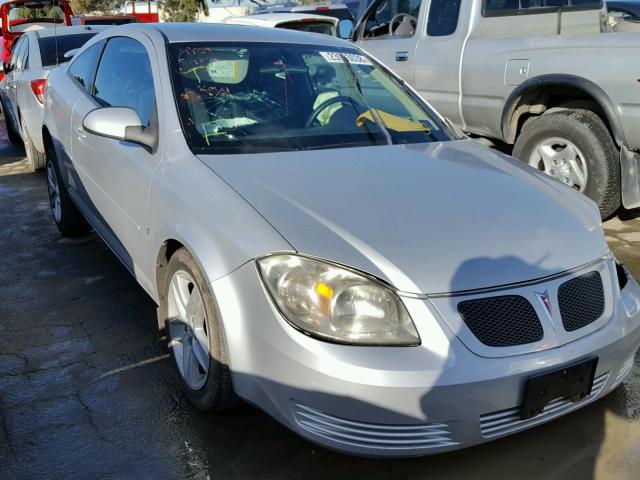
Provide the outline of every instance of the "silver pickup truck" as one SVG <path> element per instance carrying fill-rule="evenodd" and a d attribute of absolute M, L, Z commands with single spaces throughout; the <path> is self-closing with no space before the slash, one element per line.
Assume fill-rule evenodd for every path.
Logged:
<path fill-rule="evenodd" d="M 606 8 L 600 0 L 374 0 L 355 28 L 354 38 L 358 45 L 386 64 L 429 101 L 436 109 L 469 134 L 490 138 L 513 147 L 513 155 L 585 193 L 599 204 L 603 218 L 612 215 L 622 203 L 626 208 L 640 207 L 640 33 L 612 33 L 606 18 Z"/>

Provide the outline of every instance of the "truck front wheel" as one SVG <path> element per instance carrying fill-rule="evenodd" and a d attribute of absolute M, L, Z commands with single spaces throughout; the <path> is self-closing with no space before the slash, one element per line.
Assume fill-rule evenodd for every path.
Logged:
<path fill-rule="evenodd" d="M 526 122 L 514 145 L 513 156 L 554 177 L 571 187 L 587 195 L 597 203 L 603 218 L 611 216 L 620 207 L 620 176 L 619 153 L 605 124 L 595 113 L 587 110 L 560 110 L 534 118 Z"/>

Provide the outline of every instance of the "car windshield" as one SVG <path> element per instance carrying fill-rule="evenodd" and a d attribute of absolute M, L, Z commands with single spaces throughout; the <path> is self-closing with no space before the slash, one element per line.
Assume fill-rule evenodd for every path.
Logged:
<path fill-rule="evenodd" d="M 9 27 L 9 31 L 22 31 L 21 25 L 27 23 L 39 22 L 54 23 L 64 23 L 64 13 L 61 7 L 57 5 L 47 5 L 46 2 L 26 2 L 23 4 L 18 3 L 16 6 L 11 6 L 8 13 Z"/>
<path fill-rule="evenodd" d="M 176 98 L 186 139 L 192 151 L 203 153 L 230 153 L 280 151 L 361 146 L 394 143 L 400 144 L 450 140 L 449 131 L 436 115 L 379 65 L 356 49 L 272 43 L 177 43 L 170 45 L 169 52 Z"/>

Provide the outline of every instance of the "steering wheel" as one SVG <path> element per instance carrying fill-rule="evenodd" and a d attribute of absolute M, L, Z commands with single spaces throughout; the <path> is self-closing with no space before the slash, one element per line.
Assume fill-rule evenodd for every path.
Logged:
<path fill-rule="evenodd" d="M 389 23 L 389 35 L 393 36 L 395 30 L 393 26 L 396 21 L 404 17 L 407 17 L 411 23 L 414 30 L 415 31 L 418 22 L 417 18 L 409 14 L 405 13 L 399 13 L 395 15 L 394 15 Z"/>
<path fill-rule="evenodd" d="M 340 95 L 330 98 L 323 102 L 312 112 L 308 118 L 305 123 L 305 128 L 310 128 L 317 119 L 320 114 L 325 110 L 332 105 L 339 103 L 340 104 L 349 104 L 358 103 L 352 98 L 347 96 Z"/>

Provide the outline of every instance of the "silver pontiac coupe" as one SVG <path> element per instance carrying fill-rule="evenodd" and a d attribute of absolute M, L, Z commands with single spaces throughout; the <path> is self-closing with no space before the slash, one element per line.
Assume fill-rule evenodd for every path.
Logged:
<path fill-rule="evenodd" d="M 48 186 L 54 219 L 63 235 L 80 235 L 94 228 L 158 305 L 159 321 L 187 397 L 200 410 L 221 410 L 234 405 L 239 397 L 256 405 L 299 434 L 326 447 L 360 455 L 413 456 L 464 448 L 534 426 L 589 404 L 617 387 L 630 373 L 640 341 L 640 286 L 612 256 L 604 239 L 598 209 L 592 201 L 544 174 L 464 137 L 401 80 L 356 46 L 329 36 L 247 26 L 168 24 L 134 24 L 106 30 L 89 41 L 68 65 L 49 73 L 43 136 L 47 151 Z"/>

